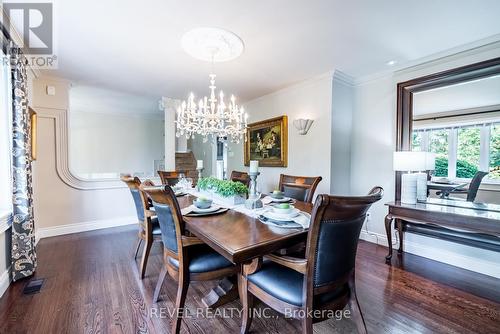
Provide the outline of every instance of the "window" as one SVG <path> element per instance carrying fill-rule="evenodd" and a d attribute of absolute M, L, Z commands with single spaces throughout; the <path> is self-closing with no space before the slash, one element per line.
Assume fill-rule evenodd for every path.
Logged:
<path fill-rule="evenodd" d="M 8 213 L 12 212 L 12 204 L 11 200 L 12 196 L 11 189 L 12 189 L 11 178 L 11 100 L 10 69 L 9 65 L 2 61 L 0 65 L 0 220 Z M 4 54 L 0 50 L 0 57 L 3 58 Z"/>
<path fill-rule="evenodd" d="M 500 121 L 487 122 L 489 123 L 448 126 L 440 128 L 427 128 L 423 127 L 415 129 L 412 136 L 412 150 L 419 151 L 427 151 L 436 153 L 436 165 L 435 176 L 462 179 L 471 179 L 478 170 L 490 171 L 486 179 L 493 180 L 500 180 Z"/>

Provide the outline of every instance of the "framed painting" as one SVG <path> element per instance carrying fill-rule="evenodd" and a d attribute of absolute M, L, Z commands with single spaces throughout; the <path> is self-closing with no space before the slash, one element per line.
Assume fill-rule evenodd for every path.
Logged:
<path fill-rule="evenodd" d="M 244 162 L 245 166 L 249 166 L 250 160 L 259 160 L 259 166 L 266 167 L 287 167 L 288 130 L 287 115 L 270 119 L 250 124 L 247 127 L 247 141 L 245 142 L 244 157 Z"/>

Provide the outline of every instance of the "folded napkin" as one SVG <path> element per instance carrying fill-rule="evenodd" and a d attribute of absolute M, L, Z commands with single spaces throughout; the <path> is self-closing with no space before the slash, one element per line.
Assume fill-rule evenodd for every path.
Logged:
<path fill-rule="evenodd" d="M 309 228 L 311 219 L 311 215 L 310 214 L 305 212 L 301 212 L 298 216 L 295 217 L 291 220 L 299 224 L 305 229 Z"/>
<path fill-rule="evenodd" d="M 309 214 L 305 212 L 301 212 L 298 215 L 287 220 L 280 220 L 276 219 L 266 216 L 264 211 L 264 213 L 260 215 L 262 215 L 268 221 L 274 225 L 278 226 L 282 225 L 286 225 L 287 222 L 293 222 L 300 225 L 301 227 L 305 229 L 309 228 L 311 218 L 310 214 Z"/>
<path fill-rule="evenodd" d="M 182 215 L 186 215 L 192 212 L 193 210 L 193 206 L 191 205 L 187 207 L 186 207 L 182 209 L 181 208 L 181 213 Z"/>
<path fill-rule="evenodd" d="M 273 201 L 272 197 L 268 196 L 266 196 L 260 200 L 263 202 L 261 203 L 265 204 L 269 204 L 273 202 Z"/>

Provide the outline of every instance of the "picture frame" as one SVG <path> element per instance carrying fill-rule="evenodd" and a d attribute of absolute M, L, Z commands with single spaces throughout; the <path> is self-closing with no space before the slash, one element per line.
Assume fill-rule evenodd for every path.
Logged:
<path fill-rule="evenodd" d="M 38 116 L 36 112 L 30 106 L 29 108 L 30 119 L 31 137 L 31 160 L 36 162 L 37 158 L 37 148 L 38 126 Z"/>
<path fill-rule="evenodd" d="M 286 115 L 281 116 L 249 124 L 247 128 L 246 136 L 247 140 L 244 144 L 244 165 L 249 166 L 251 160 L 258 160 L 261 167 L 287 167 L 288 159 L 288 120 Z"/>

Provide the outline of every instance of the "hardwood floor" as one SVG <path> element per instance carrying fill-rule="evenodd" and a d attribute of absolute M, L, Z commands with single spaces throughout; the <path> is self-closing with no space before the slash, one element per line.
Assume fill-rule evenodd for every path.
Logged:
<path fill-rule="evenodd" d="M 176 292 L 176 284 L 169 277 L 161 293 L 162 299 L 158 304 L 152 305 L 151 301 L 161 262 L 161 247 L 154 245 L 144 280 L 140 281 L 137 266 L 132 254 L 136 239 L 136 227 L 129 226 L 44 239 L 38 245 L 38 268 L 35 277 L 45 277 L 45 283 L 40 293 L 28 296 L 21 293 L 26 282 L 18 282 L 10 286 L 0 301 L 0 333 L 169 333 L 171 326 L 167 308 L 172 307 Z M 500 333 L 500 280 L 481 275 L 405 253 L 403 264 L 394 258 L 392 267 L 384 263 L 386 248 L 365 242 L 360 242 L 357 259 L 356 277 L 359 301 L 365 317 L 369 333 Z M 196 308 L 204 308 L 201 299 L 216 283 L 193 284 L 188 291 L 186 306 L 192 313 L 190 318 L 183 321 L 181 333 L 239 333 L 240 319 L 235 312 L 235 317 L 209 319 L 195 316 Z M 273 319 L 255 318 L 251 328 L 252 333 L 293 333 L 299 331 L 299 321 L 286 319 L 276 313 L 269 311 Z M 356 332 L 350 319 L 336 320 L 332 319 L 314 326 L 315 333 L 347 333 Z M 233 308 L 240 309 L 241 304 L 237 301 L 222 307 L 219 311 L 229 314 Z"/>

